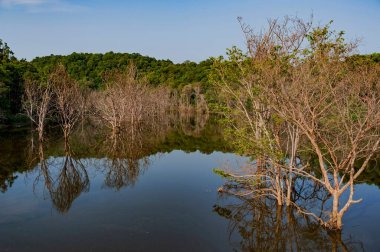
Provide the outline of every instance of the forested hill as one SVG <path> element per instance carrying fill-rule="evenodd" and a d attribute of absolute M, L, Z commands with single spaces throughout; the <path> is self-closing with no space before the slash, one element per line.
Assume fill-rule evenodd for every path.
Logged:
<path fill-rule="evenodd" d="M 93 88 L 98 88 L 102 82 L 102 77 L 105 72 L 111 69 L 126 67 L 130 62 L 137 66 L 139 74 L 147 78 L 148 82 L 153 85 L 165 84 L 175 88 L 180 88 L 185 85 L 197 82 L 204 84 L 207 82 L 207 77 L 213 61 L 207 60 L 197 63 L 187 61 L 180 64 L 175 64 L 169 60 L 158 60 L 154 58 L 134 53 L 119 53 L 109 52 L 104 54 L 82 53 L 75 53 L 65 56 L 54 55 L 42 57 L 38 57 L 30 62 L 40 76 L 47 76 L 50 71 L 59 63 L 64 64 L 69 74 L 81 84 Z"/>
<path fill-rule="evenodd" d="M 146 78 L 151 85 L 168 85 L 174 88 L 181 88 L 187 84 L 198 83 L 205 85 L 208 80 L 208 75 L 212 65 L 212 60 L 210 59 L 197 63 L 188 61 L 178 64 L 176 64 L 169 60 L 160 60 L 150 57 L 141 55 L 137 53 L 119 53 L 109 52 L 104 54 L 94 53 L 74 53 L 66 56 L 54 55 L 34 58 L 30 63 L 29 72 L 33 69 L 38 76 L 36 77 L 46 77 L 58 63 L 64 64 L 71 77 L 75 79 L 82 85 L 95 89 L 101 86 L 104 73 L 112 69 L 119 69 L 125 67 L 131 63 L 135 64 L 138 69 L 138 73 Z M 368 55 L 354 55 L 349 59 L 354 63 L 373 62 L 380 63 L 380 52 Z"/>
<path fill-rule="evenodd" d="M 104 54 L 94 53 L 73 53 L 67 56 L 53 55 L 35 58 L 31 61 L 21 60 L 17 59 L 8 45 L 0 39 L 0 124 L 12 118 L 22 112 L 21 100 L 22 100 L 24 88 L 24 83 L 26 79 L 42 80 L 42 83 L 58 64 L 63 64 L 71 77 L 76 80 L 79 85 L 85 87 L 92 89 L 97 89 L 101 88 L 105 73 L 113 69 L 122 69 L 127 67 L 131 63 L 136 66 L 138 75 L 144 78 L 149 84 L 154 86 L 163 85 L 178 89 L 190 84 L 200 83 L 204 89 L 208 89 L 208 77 L 212 64 L 211 59 L 197 63 L 188 61 L 178 64 L 176 64 L 169 60 L 160 60 L 135 53 L 119 53 L 109 52 Z"/>

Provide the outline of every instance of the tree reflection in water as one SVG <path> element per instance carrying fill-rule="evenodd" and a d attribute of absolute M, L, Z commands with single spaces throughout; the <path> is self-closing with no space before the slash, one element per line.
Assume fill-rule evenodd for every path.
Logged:
<path fill-rule="evenodd" d="M 219 215 L 229 220 L 229 225 L 228 230 L 230 238 L 238 236 L 240 241 L 238 250 L 247 251 L 364 251 L 363 244 L 349 239 L 342 239 L 341 233 L 329 232 L 323 228 L 310 217 L 300 214 L 296 208 L 280 206 L 272 199 L 261 197 L 254 200 L 223 193 L 219 199 L 220 203 L 213 206 L 213 211 Z M 232 202 L 230 197 L 235 197 L 234 202 L 223 205 L 223 201 Z"/>
<path fill-rule="evenodd" d="M 181 113 L 179 115 L 179 120 L 182 131 L 188 136 L 192 136 L 197 137 L 201 136 L 202 132 L 207 123 L 209 118 L 209 113 L 203 114 L 201 112 L 191 111 L 193 112 Z"/>
<path fill-rule="evenodd" d="M 84 165 L 79 159 L 75 159 L 67 141 L 65 144 L 65 153 L 64 157 L 45 159 L 43 144 L 38 145 L 39 167 L 39 176 L 37 176 L 36 183 L 42 177 L 44 181 L 45 187 L 52 201 L 54 208 L 61 213 L 67 213 L 73 202 L 81 193 L 89 190 L 90 180 Z"/>
<path fill-rule="evenodd" d="M 149 159 L 145 155 L 143 142 L 140 134 L 135 135 L 133 136 L 124 132 L 122 132 L 107 140 L 104 145 L 107 149 L 107 158 L 105 161 L 104 167 L 106 171 L 104 184 L 109 187 L 119 190 L 123 187 L 128 186 L 133 186 L 137 182 L 138 176 L 146 170 L 149 165 Z"/>
<path fill-rule="evenodd" d="M 159 121 L 154 121 L 147 123 L 143 123 L 132 125 L 120 131 L 116 134 L 111 134 L 101 146 L 100 152 L 103 153 L 107 157 L 102 165 L 103 169 L 105 169 L 105 186 L 119 190 L 123 187 L 132 186 L 136 183 L 138 178 L 150 165 L 150 161 L 149 157 L 157 146 L 165 137 L 171 129 L 170 123 L 164 120 Z"/>
<path fill-rule="evenodd" d="M 179 136 L 186 144 L 189 139 L 183 139 L 181 134 L 176 134 L 178 127 L 169 116 L 168 118 L 129 126 L 115 134 L 110 134 L 88 123 L 86 127 L 79 127 L 68 141 L 59 140 L 40 143 L 36 146 L 30 145 L 26 156 L 27 170 L 33 171 L 37 167 L 38 174 L 34 183 L 35 190 L 38 183 L 42 182 L 44 186 L 44 191 L 51 200 L 55 209 L 62 213 L 68 212 L 75 199 L 83 192 L 89 191 L 90 181 L 87 169 L 96 168 L 94 172 L 100 171 L 104 176 L 104 186 L 118 190 L 122 188 L 135 185 L 139 177 L 150 165 L 152 155 L 174 149 L 173 144 L 183 143 L 177 141 Z M 175 138 L 167 137 L 170 135 Z"/>

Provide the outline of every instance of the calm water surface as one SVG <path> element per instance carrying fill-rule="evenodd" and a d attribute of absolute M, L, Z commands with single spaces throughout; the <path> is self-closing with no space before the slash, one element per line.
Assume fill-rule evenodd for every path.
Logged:
<path fill-rule="evenodd" d="M 278 209 L 274 206 L 262 206 L 237 199 L 231 196 L 217 194 L 217 190 L 224 182 L 222 178 L 213 173 L 212 169 L 227 161 L 234 163 L 243 162 L 243 158 L 230 153 L 216 128 L 210 125 L 194 132 L 177 127 L 154 139 L 132 138 L 128 136 L 115 143 L 93 135 L 92 130 L 74 136 L 69 146 L 65 146 L 62 140 L 50 141 L 42 147 L 32 145 L 27 131 L 7 132 L 0 136 L 0 180 L 1 184 L 0 203 L 0 251 L 217 251 L 264 251 L 273 250 L 330 251 L 336 249 L 340 251 L 380 251 L 380 191 L 377 185 L 379 169 L 374 167 L 369 175 L 372 185 L 363 184 L 357 185 L 357 197 L 363 198 L 363 203 L 353 206 L 344 219 L 345 226 L 342 237 L 337 237 L 311 224 L 290 209 Z"/>

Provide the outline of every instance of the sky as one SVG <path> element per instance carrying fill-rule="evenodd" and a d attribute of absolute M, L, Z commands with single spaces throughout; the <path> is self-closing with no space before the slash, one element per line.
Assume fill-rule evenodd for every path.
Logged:
<path fill-rule="evenodd" d="M 244 49 L 244 37 L 236 17 L 242 16 L 244 21 L 256 30 L 261 30 L 268 18 L 280 18 L 286 15 L 301 17 L 307 19 L 313 14 L 314 24 L 325 24 L 330 20 L 334 20 L 333 29 L 346 31 L 347 39 L 360 39 L 359 53 L 380 52 L 380 0 L 243 0 L 102 0 L 0 0 L 0 39 L 7 42 L 18 58 L 33 59 L 34 57 L 55 54 L 65 55 L 74 52 L 102 53 L 110 51 L 117 52 L 138 53 L 161 59 L 169 59 L 175 62 L 181 62 L 188 60 L 199 62 L 213 56 L 223 55 L 227 49 L 235 45 Z"/>

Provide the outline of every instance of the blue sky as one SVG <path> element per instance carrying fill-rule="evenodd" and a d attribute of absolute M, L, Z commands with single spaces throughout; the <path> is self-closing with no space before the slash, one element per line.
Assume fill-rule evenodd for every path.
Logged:
<path fill-rule="evenodd" d="M 380 0 L 292 0 L 154 0 L 76 0 L 0 0 L 0 37 L 10 45 L 18 58 L 25 58 L 29 60 L 35 57 L 53 54 L 69 54 L 73 52 L 135 52 L 162 59 L 170 59 L 176 62 L 181 62 L 187 60 L 198 61 L 223 54 L 226 49 L 234 45 L 244 48 L 244 38 L 237 21 L 237 16 L 242 16 L 246 23 L 259 30 L 269 18 L 275 18 L 287 15 L 296 15 L 306 18 L 313 12 L 315 23 L 324 24 L 333 18 L 335 30 L 346 30 L 348 38 L 361 38 L 360 53 L 380 52 Z"/>

